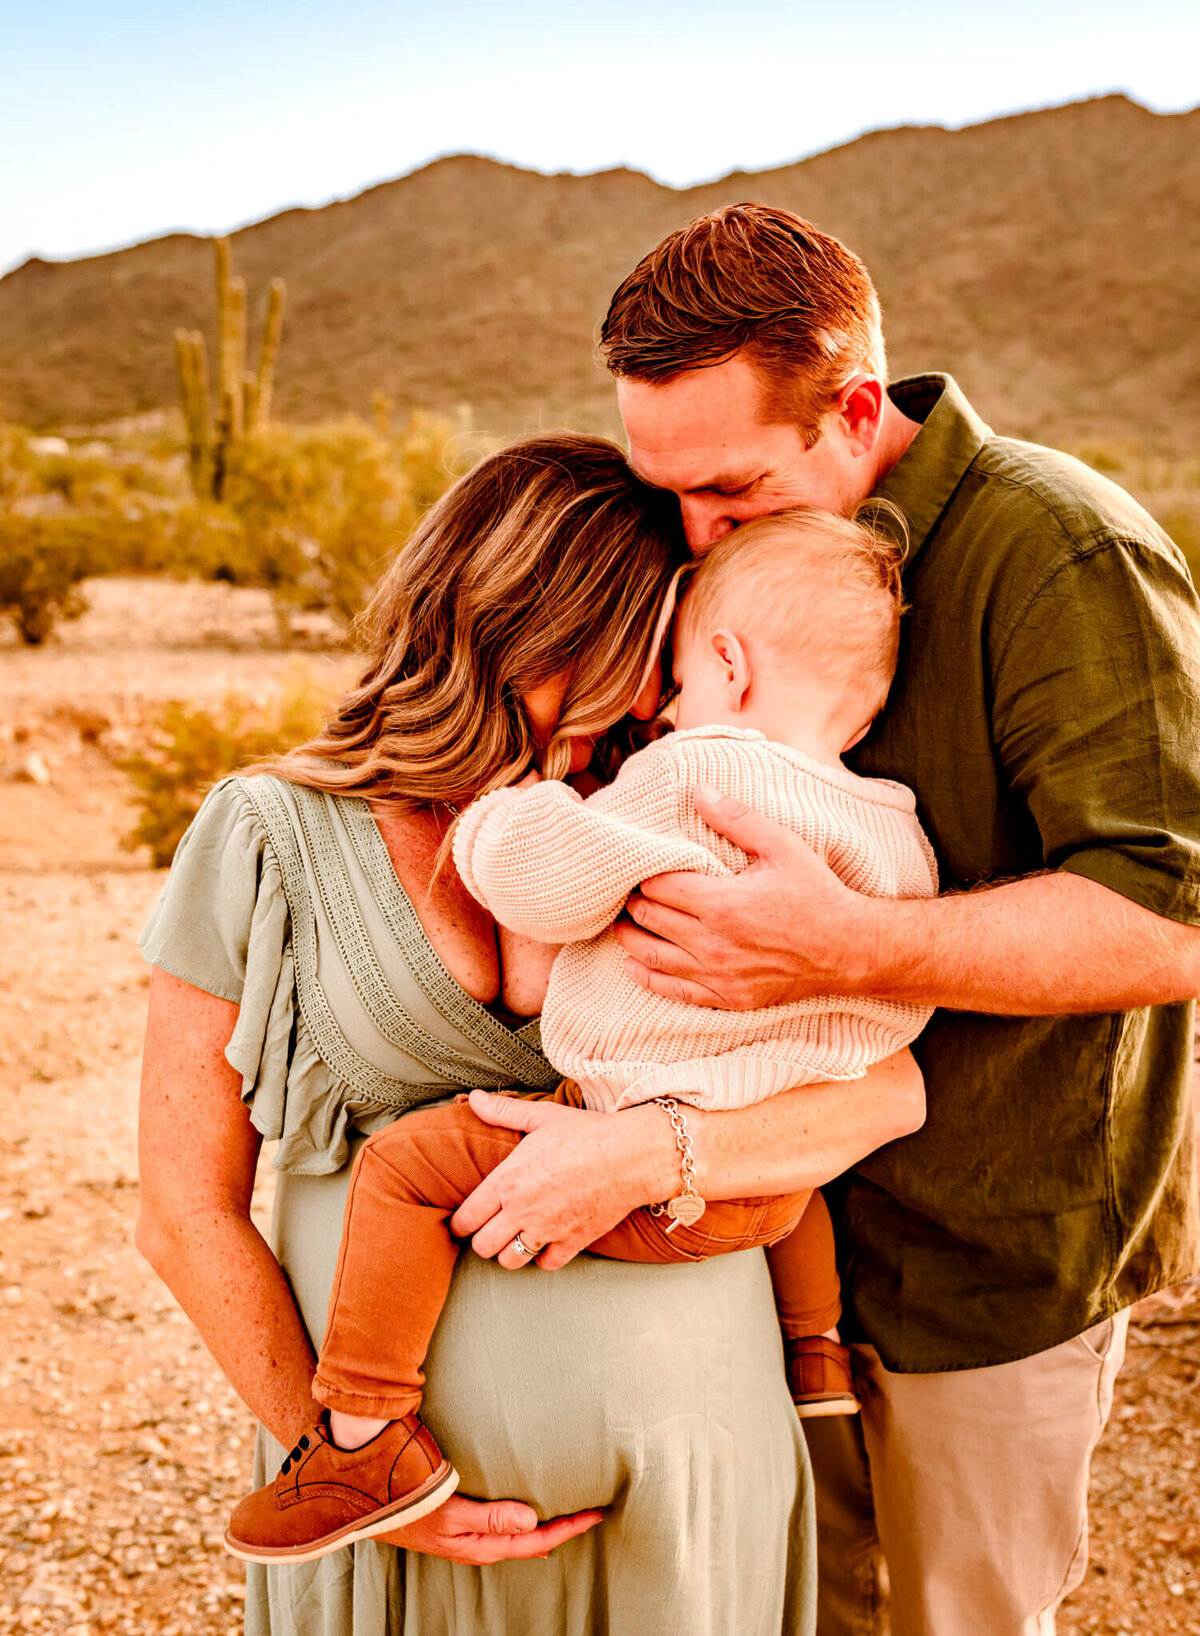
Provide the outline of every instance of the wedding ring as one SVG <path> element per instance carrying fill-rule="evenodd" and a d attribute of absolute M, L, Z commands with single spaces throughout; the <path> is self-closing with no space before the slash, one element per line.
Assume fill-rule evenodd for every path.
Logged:
<path fill-rule="evenodd" d="M 510 1248 L 520 1255 L 532 1257 L 536 1255 L 538 1252 L 528 1247 L 523 1241 L 519 1231 L 511 1242 Z"/>

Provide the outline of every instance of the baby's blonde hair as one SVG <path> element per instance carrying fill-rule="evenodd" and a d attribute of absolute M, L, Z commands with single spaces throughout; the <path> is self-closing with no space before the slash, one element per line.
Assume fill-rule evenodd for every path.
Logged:
<path fill-rule="evenodd" d="M 679 613 L 678 641 L 725 627 L 795 663 L 798 668 L 835 689 L 860 692 L 871 716 L 882 706 L 896 668 L 902 611 L 901 567 L 907 550 L 902 516 L 883 501 L 868 501 L 852 519 L 804 507 L 767 515 L 739 526 L 702 559 L 691 576 Z"/>

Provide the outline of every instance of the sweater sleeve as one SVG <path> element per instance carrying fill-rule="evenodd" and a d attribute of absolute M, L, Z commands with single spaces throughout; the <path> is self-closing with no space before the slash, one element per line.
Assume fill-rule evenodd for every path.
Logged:
<path fill-rule="evenodd" d="M 678 761 L 665 739 L 630 757 L 612 784 L 584 800 L 564 782 L 546 781 L 526 788 L 495 791 L 475 801 L 458 822 L 453 845 L 456 865 L 467 888 L 509 930 L 546 942 L 580 942 L 598 935 L 616 918 L 633 888 L 654 874 L 679 869 L 719 875 L 730 872 L 707 847 L 684 838 L 679 822 L 681 791 Z"/>

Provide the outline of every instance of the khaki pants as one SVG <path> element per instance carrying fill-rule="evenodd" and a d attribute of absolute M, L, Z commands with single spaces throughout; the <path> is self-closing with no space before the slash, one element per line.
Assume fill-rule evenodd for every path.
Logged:
<path fill-rule="evenodd" d="M 1105 1425 L 1124 1354 L 1129 1315 L 1127 1311 L 1042 1354 L 994 1367 L 933 1374 L 898 1374 L 885 1370 L 872 1346 L 854 1347 L 862 1417 L 804 1421 L 816 1479 L 820 1562 L 818 1636 L 1053 1636 L 1057 1606 L 1083 1579 L 1087 1561 L 1087 1483 L 1091 1456 Z"/>

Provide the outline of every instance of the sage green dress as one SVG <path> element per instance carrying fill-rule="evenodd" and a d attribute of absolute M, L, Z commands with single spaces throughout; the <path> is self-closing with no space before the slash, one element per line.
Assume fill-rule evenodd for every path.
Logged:
<path fill-rule="evenodd" d="M 606 1521 L 545 1559 L 473 1568 L 368 1542 L 303 1566 L 249 1570 L 246 1629 L 253 1636 L 629 1636 L 674 1629 L 690 1636 L 809 1636 L 815 1624 L 815 1534 L 805 1447 L 784 1381 L 771 1289 L 762 1252 L 753 1250 L 695 1265 L 641 1267 L 582 1256 L 558 1273 L 509 1272 L 464 1253 L 430 1355 L 424 1416 L 461 1474 L 464 1494 L 527 1499 L 543 1517 L 601 1505 Z M 538 1049 L 536 1023 L 513 1032 L 462 991 L 428 942 L 366 804 L 262 778 L 232 778 L 215 787 L 184 839 L 141 944 L 149 961 L 241 1008 L 226 1055 L 240 1074 L 254 1125 L 275 1148 L 278 1181 L 271 1239 L 315 1343 L 323 1333 L 351 1156 L 360 1137 L 416 1106 L 471 1086 L 549 1088 L 557 1077 Z M 260 1432 L 254 1483 L 269 1480 L 285 1453 Z"/>

